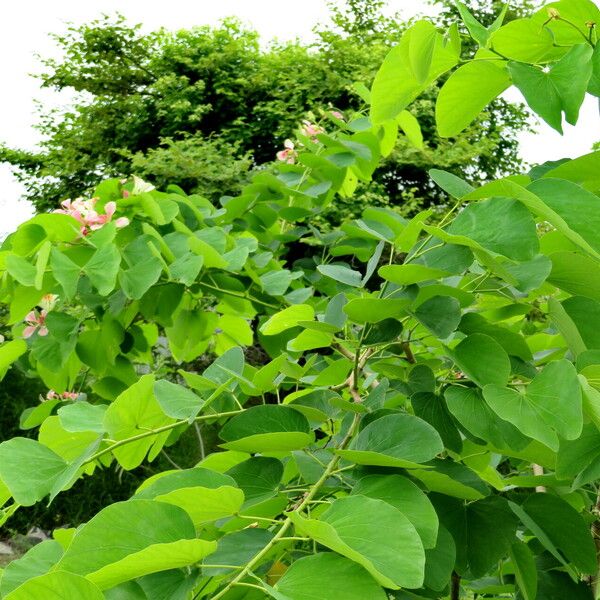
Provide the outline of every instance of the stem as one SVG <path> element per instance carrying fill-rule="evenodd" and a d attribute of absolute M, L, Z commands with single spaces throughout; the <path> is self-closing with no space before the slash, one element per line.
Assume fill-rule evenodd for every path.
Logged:
<path fill-rule="evenodd" d="M 275 535 L 246 565 L 240 573 L 233 579 L 217 594 L 211 600 L 218 600 L 224 597 L 232 587 L 239 585 L 241 581 L 251 573 L 255 566 L 259 564 L 264 557 L 270 552 L 275 545 L 285 537 L 285 534 L 292 524 L 292 519 L 288 516 L 282 523 L 280 529 Z M 328 464 L 327 467 L 319 479 L 306 494 L 302 501 L 296 506 L 292 512 L 297 513 L 301 512 L 313 499 L 336 468 L 341 458 L 339 455 L 335 455 Z M 350 427 L 346 435 L 340 444 L 339 449 L 345 448 L 352 438 L 356 430 L 361 415 L 356 414 Z"/>
<path fill-rule="evenodd" d="M 181 425 L 188 424 L 189 420 L 179 420 L 167 425 L 154 429 L 143 432 L 132 437 L 117 441 L 106 448 L 96 453 L 81 464 L 83 466 L 92 462 L 119 447 L 163 432 L 171 430 Z M 243 412 L 242 410 L 238 410 L 199 416 L 194 419 L 195 422 L 224 417 L 233 416 Z"/>
<path fill-rule="evenodd" d="M 451 589 L 450 600 L 460 600 L 460 576 L 455 572 L 453 572 L 451 578 Z"/>

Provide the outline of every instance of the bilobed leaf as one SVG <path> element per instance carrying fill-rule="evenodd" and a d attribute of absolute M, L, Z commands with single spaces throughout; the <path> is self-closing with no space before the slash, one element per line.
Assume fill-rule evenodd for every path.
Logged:
<path fill-rule="evenodd" d="M 110 244 L 99 248 L 86 264 L 83 269 L 84 273 L 88 276 L 92 284 L 98 291 L 99 295 L 106 296 L 115 288 L 116 280 L 120 265 L 121 257 L 116 245 Z"/>
<path fill-rule="evenodd" d="M 489 38 L 489 33 L 485 26 L 482 25 L 472 14 L 468 9 L 460 0 L 456 0 L 456 5 L 461 17 L 471 36 L 480 46 L 485 47 Z"/>
<path fill-rule="evenodd" d="M 27 345 L 25 341 L 21 339 L 13 340 L 0 344 L 0 380 L 2 379 L 12 364 L 27 351 Z"/>
<path fill-rule="evenodd" d="M 430 425 L 417 417 L 407 414 L 393 414 L 383 416 L 368 424 L 353 440 L 347 450 L 335 451 L 344 458 L 357 464 L 410 468 L 415 467 L 430 460 L 443 450 L 443 443 L 437 431 Z"/>
<path fill-rule="evenodd" d="M 295 600 L 313 600 L 317 597 L 321 600 L 335 600 L 339 598 L 340 590 L 344 590 L 344 600 L 385 600 L 386 594 L 368 571 L 353 561 L 334 553 L 322 552 L 294 561 L 286 571 L 283 576 L 275 585 L 275 589 L 283 594 L 287 598 Z"/>
<path fill-rule="evenodd" d="M 453 72 L 440 91 L 436 103 L 436 121 L 439 135 L 443 137 L 452 137 L 464 130 L 481 112 L 489 103 L 510 86 L 511 82 L 505 61 L 480 60 L 466 63 Z"/>
<path fill-rule="evenodd" d="M 158 281 L 162 272 L 162 264 L 160 260 L 154 256 L 150 255 L 145 260 L 135 263 L 128 269 L 119 273 L 119 282 L 126 296 L 132 299 L 140 299 L 148 290 L 153 285 Z"/>
<path fill-rule="evenodd" d="M 459 301 L 455 298 L 448 296 L 433 296 L 418 306 L 414 313 L 417 319 L 430 330 L 440 339 L 446 339 L 458 326 L 461 319 L 461 310 Z"/>
<path fill-rule="evenodd" d="M 82 269 L 66 255 L 55 248 L 51 248 L 50 263 L 53 275 L 62 287 L 67 300 L 73 298 L 76 294 L 79 277 Z"/>
<path fill-rule="evenodd" d="M 280 405 L 261 405 L 249 408 L 242 413 L 232 418 L 221 430 L 219 435 L 226 442 L 223 447 L 233 450 L 252 452 L 260 452 L 292 450 L 304 448 L 314 440 L 306 417 L 299 412 L 289 407 Z"/>
<path fill-rule="evenodd" d="M 357 495 L 335 500 L 319 519 L 306 519 L 296 512 L 288 513 L 296 528 L 301 532 L 361 565 L 382 585 L 395 589 L 401 587 L 416 588 L 421 587 L 424 577 L 425 554 L 421 540 L 415 528 L 401 512 L 384 501 Z"/>
<path fill-rule="evenodd" d="M 156 428 L 173 423 L 174 419 L 165 414 L 154 396 L 154 375 L 145 375 L 136 383 L 119 395 L 106 411 L 103 424 L 111 439 L 117 440 L 125 439 Z M 152 458 L 159 452 L 169 435 L 170 431 L 165 431 L 154 436 L 145 437 L 117 448 L 113 452 L 119 463 L 126 469 L 131 469 L 139 466 L 149 452 Z"/>
<path fill-rule="evenodd" d="M 102 433 L 105 431 L 103 423 L 104 416 L 107 406 L 102 404 L 94 405 L 84 401 L 80 400 L 75 403 L 60 407 L 57 412 L 62 426 L 66 431 L 75 432 L 81 432 L 90 431 L 98 433 Z"/>
<path fill-rule="evenodd" d="M 514 84 L 522 93 L 529 106 L 553 128 L 562 134 L 562 117 L 564 112 L 566 121 L 573 125 L 577 123 L 580 108 L 583 101 L 592 72 L 592 65 L 591 61 L 592 49 L 588 44 L 580 44 L 575 46 L 546 72 L 536 67 L 519 62 L 509 63 L 509 70 Z"/>
<path fill-rule="evenodd" d="M 436 37 L 439 35 L 431 22 L 420 20 L 411 28 L 411 32 L 409 46 L 409 60 L 412 71 L 418 83 L 423 84 L 428 78 L 436 42 Z"/>
<path fill-rule="evenodd" d="M 558 449 L 558 435 L 566 439 L 575 439 L 580 435 L 583 425 L 581 389 L 574 366 L 569 361 L 560 360 L 549 363 L 533 380 L 524 393 L 496 385 L 487 385 L 483 390 L 485 400 L 498 416 L 516 426 L 522 433 L 539 441 L 554 449 Z"/>
<path fill-rule="evenodd" d="M 412 145 L 419 149 L 423 149 L 423 136 L 419 122 L 409 111 L 403 109 L 397 117 L 396 121 Z"/>
<path fill-rule="evenodd" d="M 6 596 L 4 600 L 32 600 L 36 598 L 47 600 L 104 600 L 104 596 L 98 587 L 84 577 L 65 571 L 60 570 L 51 572 L 29 580 Z"/>

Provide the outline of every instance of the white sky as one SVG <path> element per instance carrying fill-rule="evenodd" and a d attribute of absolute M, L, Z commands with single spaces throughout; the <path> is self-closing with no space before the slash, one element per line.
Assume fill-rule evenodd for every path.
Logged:
<path fill-rule="evenodd" d="M 45 56 L 55 54 L 56 50 L 48 36 L 49 32 L 62 33 L 68 23 L 81 24 L 105 14 L 123 13 L 133 23 L 142 23 L 147 31 L 163 26 L 169 29 L 179 29 L 205 24 L 215 24 L 224 17 L 235 15 L 259 31 L 264 41 L 276 37 L 283 40 L 297 38 L 310 39 L 312 27 L 327 20 L 328 10 L 325 0 L 303 0 L 296 2 L 281 0 L 159 0 L 4 0 L 0 20 L 0 80 L 4 83 L 0 101 L 0 141 L 10 146 L 33 149 L 40 139 L 32 126 L 35 121 L 34 99 L 40 100 L 46 105 L 55 105 L 68 101 L 68 95 L 61 97 L 47 90 L 40 91 L 37 80 L 29 75 L 39 69 L 34 54 Z M 544 124 L 539 125 L 539 135 L 524 135 L 521 140 L 522 154 L 527 161 L 536 162 L 580 155 L 588 151 L 593 143 L 600 140 L 598 125 L 598 106 L 595 99 L 587 98 L 576 133 L 568 126 L 563 138 Z M 0 239 L 32 214 L 31 207 L 19 200 L 22 190 L 5 165 L 0 165 Z M 425 0 L 388 0 L 389 12 L 401 11 L 405 17 L 428 10 Z M 520 95 L 516 92 L 509 97 L 517 99 Z"/>

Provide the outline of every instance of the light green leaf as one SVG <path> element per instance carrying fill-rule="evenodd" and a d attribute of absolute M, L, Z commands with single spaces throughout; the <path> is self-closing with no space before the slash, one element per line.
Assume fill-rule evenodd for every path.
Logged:
<path fill-rule="evenodd" d="M 59 570 L 29 580 L 4 598 L 4 600 L 31 600 L 35 599 L 54 600 L 104 600 L 104 596 L 98 587 L 83 577 L 65 571 Z"/>
<path fill-rule="evenodd" d="M 437 431 L 430 425 L 418 417 L 407 414 L 390 414 L 379 418 L 367 425 L 353 440 L 347 450 L 335 451 L 344 458 L 357 464 L 409 468 L 415 468 L 421 463 L 425 463 L 443 451 L 443 443 Z"/>
<path fill-rule="evenodd" d="M 79 266 L 66 255 L 55 248 L 51 248 L 50 265 L 52 270 L 52 274 L 62 287 L 67 300 L 73 298 L 76 294 L 78 282 L 81 270 Z"/>
<path fill-rule="evenodd" d="M 386 502 L 362 496 L 352 496 L 336 500 L 318 519 L 306 519 L 296 512 L 288 513 L 297 529 L 322 544 L 363 566 L 382 585 L 396 590 L 400 587 L 417 588 L 423 586 L 425 555 L 421 540 L 415 528 L 401 512 Z"/>
<path fill-rule="evenodd" d="M 98 249 L 82 269 L 89 278 L 93 286 L 97 289 L 99 294 L 103 296 L 107 295 L 115 288 L 117 275 L 120 267 L 121 257 L 116 245 L 110 244 Z"/>
<path fill-rule="evenodd" d="M 399 319 L 406 315 L 406 310 L 410 304 L 409 300 L 402 298 L 386 298 L 382 299 L 374 297 L 368 298 L 356 298 L 348 302 L 343 308 L 343 310 L 351 320 L 357 323 L 377 323 L 386 319 L 393 318 Z"/>
<path fill-rule="evenodd" d="M 275 589 L 283 593 L 285 597 L 294 600 L 337 600 L 340 596 L 340 591 L 343 590 L 345 600 L 386 600 L 386 595 L 384 591 L 364 568 L 355 562 L 336 554 L 327 552 L 314 554 L 294 561 L 277 583 Z"/>
<path fill-rule="evenodd" d="M 409 111 L 403 109 L 397 117 L 396 121 L 412 145 L 419 149 L 423 149 L 423 136 L 419 122 Z"/>
<path fill-rule="evenodd" d="M 490 38 L 490 47 L 501 55 L 509 59 L 526 63 L 539 63 L 553 50 L 553 37 L 550 30 L 528 18 L 522 18 L 511 21 L 494 32 Z"/>
<path fill-rule="evenodd" d="M 2 379 L 12 364 L 27 351 L 27 343 L 21 339 L 13 340 L 0 344 L 0 380 Z"/>
<path fill-rule="evenodd" d="M 409 60 L 412 71 L 418 83 L 422 84 L 428 79 L 437 37 L 439 35 L 432 23 L 428 21 L 420 20 L 415 23 L 411 30 L 409 46 Z"/>
<path fill-rule="evenodd" d="M 481 112 L 489 103 L 510 86 L 511 82 L 505 61 L 477 60 L 465 64 L 454 71 L 439 92 L 436 103 L 436 121 L 439 135 L 443 137 L 453 137 L 462 131 L 479 116 Z"/>
<path fill-rule="evenodd" d="M 158 403 L 166 415 L 178 419 L 193 419 L 199 412 L 204 404 L 204 400 L 189 390 L 180 385 L 164 380 L 159 380 L 154 383 L 154 394 Z"/>
<path fill-rule="evenodd" d="M 442 189 L 452 197 L 459 199 L 474 191 L 475 188 L 460 178 L 453 174 L 443 170 L 437 169 L 430 169 L 428 173 L 432 180 Z"/>
<path fill-rule="evenodd" d="M 500 344 L 488 335 L 477 333 L 468 336 L 449 352 L 451 357 L 466 375 L 481 387 L 488 384 L 505 385 L 508 380 L 511 370 L 509 357 Z"/>
<path fill-rule="evenodd" d="M 125 294 L 128 298 L 138 300 L 147 292 L 149 288 L 157 282 L 162 272 L 163 267 L 161 261 L 154 256 L 148 256 L 146 259 L 134 264 L 128 269 L 119 273 L 119 282 Z"/>
<path fill-rule="evenodd" d="M 485 47 L 489 38 L 490 33 L 488 31 L 472 14 L 464 4 L 458 0 L 456 0 L 456 5 L 461 17 L 471 36 L 481 47 Z"/>
<path fill-rule="evenodd" d="M 382 500 L 395 507 L 409 519 L 421 537 L 424 548 L 433 548 L 436 544 L 438 529 L 438 517 L 426 494 L 415 484 L 410 480 L 400 475 L 369 475 L 360 479 L 352 489 L 351 495 L 361 495 Z"/>
<path fill-rule="evenodd" d="M 344 265 L 318 265 L 317 270 L 324 275 L 332 279 L 353 287 L 360 287 L 362 281 L 362 277 L 361 273 L 350 268 Z"/>
<path fill-rule="evenodd" d="M 436 280 L 451 275 L 447 271 L 416 264 L 405 264 L 401 265 L 388 265 L 380 267 L 378 272 L 381 277 L 395 284 L 403 286 L 430 280 Z"/>
<path fill-rule="evenodd" d="M 286 308 L 270 317 L 259 329 L 265 335 L 276 335 L 293 327 L 297 326 L 300 321 L 310 321 L 314 319 L 314 310 L 310 305 L 302 304 L 297 304 Z"/>
<path fill-rule="evenodd" d="M 0 444 L 0 478 L 8 488 L 16 502 L 24 506 L 30 506 L 41 500 L 50 493 L 55 483 L 66 470 L 68 465 L 60 456 L 44 445 L 34 440 L 20 437 L 15 437 Z"/>
<path fill-rule="evenodd" d="M 433 296 L 418 306 L 415 312 L 416 318 L 440 339 L 446 339 L 458 326 L 461 319 L 461 310 L 459 301 L 455 298 L 448 296 Z"/>
<path fill-rule="evenodd" d="M 537 596 L 537 572 L 534 557 L 528 546 L 523 542 L 518 541 L 512 544 L 510 551 L 510 557 L 515 571 L 515 575 L 520 591 L 523 596 L 524 600 L 535 600 Z"/>
<path fill-rule="evenodd" d="M 287 406 L 277 405 L 258 405 L 250 408 L 232 418 L 221 430 L 219 435 L 226 443 L 221 445 L 228 449 L 241 451 L 254 452 L 283 451 L 299 449 L 306 447 L 314 440 L 306 417 L 297 411 Z"/>

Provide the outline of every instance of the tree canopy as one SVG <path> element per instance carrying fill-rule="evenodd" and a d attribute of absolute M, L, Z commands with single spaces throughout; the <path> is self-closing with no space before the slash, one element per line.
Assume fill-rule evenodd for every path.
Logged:
<path fill-rule="evenodd" d="M 162 30 L 146 34 L 120 17 L 107 17 L 54 36 L 61 54 L 57 59 L 42 59 L 41 85 L 58 91 L 69 90 L 77 93 L 75 100 L 64 110 L 41 111 L 38 126 L 43 138 L 39 153 L 1 147 L 0 159 L 10 163 L 27 191 L 25 195 L 40 211 L 56 208 L 62 200 L 91 191 L 104 176 L 123 177 L 133 172 L 160 186 L 175 184 L 190 193 L 199 193 L 214 201 L 223 195 L 239 193 L 251 170 L 271 161 L 286 139 L 292 137 L 303 119 L 320 122 L 324 111 L 356 112 L 364 104 L 361 95 L 371 82 L 390 45 L 395 44 L 410 22 L 382 16 L 383 2 L 351 1 L 342 6 L 332 5 L 332 24 L 316 29 L 316 41 L 260 44 L 258 34 L 231 18 L 214 28 L 204 26 L 173 32 Z M 518 168 L 519 162 L 515 135 L 526 127 L 525 113 L 518 107 L 496 99 L 469 128 L 448 141 L 436 133 L 433 111 L 437 82 L 410 107 L 420 124 L 424 145 L 416 147 L 401 141 L 378 167 L 374 180 L 352 203 L 336 208 L 329 218 L 339 222 L 341 212 L 358 215 L 367 202 L 397 205 L 404 214 L 414 214 L 418 209 L 443 202 L 447 197 L 429 183 L 426 171 L 435 165 L 456 173 L 467 172 L 475 180 L 487 180 Z M 498 2 L 477 3 L 480 15 L 492 14 Z M 437 18 L 441 25 L 453 16 L 447 8 Z"/>

